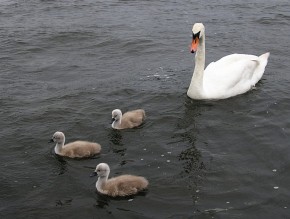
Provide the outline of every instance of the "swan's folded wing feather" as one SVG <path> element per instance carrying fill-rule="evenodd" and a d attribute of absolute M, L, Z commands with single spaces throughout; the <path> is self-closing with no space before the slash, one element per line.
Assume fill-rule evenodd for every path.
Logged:
<path fill-rule="evenodd" d="M 238 94 L 250 89 L 252 85 L 252 79 L 254 72 L 255 74 L 255 69 L 259 62 L 255 62 L 258 57 L 251 55 L 238 54 L 234 54 L 225 57 L 215 62 L 210 63 L 204 72 L 204 76 L 203 80 L 204 88 L 205 92 L 209 95 L 215 95 L 230 94 L 230 97 L 234 93 Z"/>

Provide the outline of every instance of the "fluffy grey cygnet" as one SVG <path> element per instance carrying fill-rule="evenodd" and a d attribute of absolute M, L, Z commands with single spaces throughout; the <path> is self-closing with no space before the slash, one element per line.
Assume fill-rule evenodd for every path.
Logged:
<path fill-rule="evenodd" d="M 85 141 L 76 141 L 69 143 L 65 145 L 65 137 L 64 133 L 58 131 L 54 133 L 52 138 L 49 142 L 56 142 L 56 145 L 54 149 L 55 153 L 61 156 L 63 156 L 73 158 L 80 158 L 89 157 L 100 153 L 101 149 L 101 145 L 97 143 Z"/>
<path fill-rule="evenodd" d="M 139 109 L 131 111 L 129 111 L 123 114 L 122 113 L 120 109 L 116 109 L 112 111 L 112 128 L 117 129 L 124 129 L 133 128 L 139 126 L 144 122 L 145 118 L 145 112 L 143 109 Z"/>
<path fill-rule="evenodd" d="M 129 175 L 123 175 L 108 179 L 108 177 L 110 173 L 110 169 L 108 164 L 104 163 L 99 163 L 101 164 L 98 164 L 94 172 L 91 176 L 95 176 L 98 175 L 98 179 L 96 183 L 96 185 L 97 191 L 103 194 L 114 197 L 121 197 L 133 195 L 147 188 L 149 183 L 147 179 L 143 177 L 139 176 Z"/>

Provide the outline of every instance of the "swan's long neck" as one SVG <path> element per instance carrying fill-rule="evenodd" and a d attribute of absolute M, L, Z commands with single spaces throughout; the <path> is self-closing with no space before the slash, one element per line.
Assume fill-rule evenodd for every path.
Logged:
<path fill-rule="evenodd" d="M 198 48 L 195 57 L 195 66 L 189 89 L 190 90 L 194 90 L 197 97 L 197 99 L 199 95 L 202 95 L 203 87 L 203 77 L 205 65 L 205 35 L 203 34 L 204 35 L 200 38 Z"/>

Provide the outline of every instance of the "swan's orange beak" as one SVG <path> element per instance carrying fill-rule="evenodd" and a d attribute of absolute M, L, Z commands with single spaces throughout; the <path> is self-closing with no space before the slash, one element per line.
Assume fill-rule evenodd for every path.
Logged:
<path fill-rule="evenodd" d="M 192 40 L 190 51 L 192 53 L 196 52 L 198 47 L 199 42 L 199 38 L 198 37 L 194 37 Z"/>

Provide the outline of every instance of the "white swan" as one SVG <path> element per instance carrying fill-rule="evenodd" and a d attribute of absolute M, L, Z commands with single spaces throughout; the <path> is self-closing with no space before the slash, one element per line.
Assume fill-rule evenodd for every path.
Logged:
<path fill-rule="evenodd" d="M 101 145 L 97 143 L 85 141 L 76 141 L 69 143 L 65 145 L 65 137 L 64 133 L 58 131 L 54 133 L 52 138 L 49 142 L 56 142 L 56 145 L 54 149 L 55 153 L 61 156 L 63 156 L 73 158 L 80 158 L 89 157 L 94 155 L 100 153 L 101 149 Z"/>
<path fill-rule="evenodd" d="M 145 118 L 145 111 L 142 109 L 140 109 L 129 111 L 123 114 L 122 113 L 120 109 L 116 109 L 112 111 L 112 128 L 117 129 L 122 129 L 133 128 L 139 126 L 144 122 Z"/>
<path fill-rule="evenodd" d="M 128 196 L 133 195 L 147 188 L 149 183 L 148 182 L 144 177 L 131 175 L 123 175 L 108 179 L 108 178 L 110 171 L 109 165 L 105 163 L 102 163 L 98 164 L 95 170 L 91 176 L 95 176 L 98 175 L 98 179 L 96 183 L 96 185 L 97 191 L 103 194 L 114 197 L 121 196 Z"/>
<path fill-rule="evenodd" d="M 215 62 L 210 63 L 204 71 L 205 63 L 205 29 L 203 23 L 195 23 L 192 29 L 193 37 L 191 47 L 191 51 L 192 53 L 196 52 L 195 59 L 195 68 L 187 94 L 191 99 L 224 99 L 244 93 L 250 90 L 261 79 L 268 61 L 270 53 L 266 53 L 258 57 L 258 56 L 243 54 L 234 54 L 226 56 Z"/>

